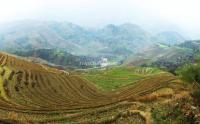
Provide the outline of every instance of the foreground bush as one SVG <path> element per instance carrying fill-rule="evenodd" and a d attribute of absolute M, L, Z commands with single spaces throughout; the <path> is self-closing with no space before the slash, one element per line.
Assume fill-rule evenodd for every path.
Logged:
<path fill-rule="evenodd" d="M 195 98 L 196 98 L 199 104 L 200 100 L 200 63 L 196 64 L 193 64 L 184 66 L 184 67 L 179 69 L 177 72 L 184 81 L 191 83 L 195 86 L 195 88 L 193 92 L 194 99 Z"/>

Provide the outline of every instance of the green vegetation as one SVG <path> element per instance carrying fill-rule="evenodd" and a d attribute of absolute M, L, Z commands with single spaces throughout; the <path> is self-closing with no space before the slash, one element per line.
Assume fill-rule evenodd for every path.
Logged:
<path fill-rule="evenodd" d="M 31 57 L 40 58 L 48 62 L 52 63 L 56 65 L 66 67 L 64 66 L 75 68 L 89 68 L 97 66 L 101 66 L 98 64 L 95 65 L 91 64 L 92 65 L 88 64 L 87 66 L 87 63 L 98 63 L 100 61 L 100 57 L 95 57 L 83 56 L 79 56 L 73 55 L 64 50 L 54 49 L 39 49 L 35 50 L 23 51 L 19 51 L 13 52 L 16 54 L 20 56 L 27 57 Z"/>
<path fill-rule="evenodd" d="M 198 100 L 196 101 L 200 102 L 200 63 L 196 64 L 193 64 L 187 65 L 179 69 L 177 72 L 181 77 L 182 79 L 183 80 L 187 82 L 191 83 L 196 87 L 193 91 L 193 96 Z"/>
<path fill-rule="evenodd" d="M 187 120 L 179 107 L 170 106 L 164 105 L 166 106 L 160 106 L 155 108 L 152 112 L 152 116 L 154 119 L 154 123 L 157 124 L 170 124 L 174 123 L 179 124 L 183 124 L 187 123 Z"/>
<path fill-rule="evenodd" d="M 63 51 L 59 50 L 55 50 L 55 52 L 53 54 L 56 56 L 61 57 L 65 56 L 65 53 Z"/>
<path fill-rule="evenodd" d="M 136 54 L 128 57 L 124 62 L 125 65 L 141 66 L 150 67 L 156 67 L 166 71 L 168 71 L 174 74 L 177 69 L 177 68 L 181 67 L 186 64 L 194 63 L 198 60 L 196 60 L 196 56 L 199 55 L 200 47 L 200 41 L 188 41 L 181 43 L 182 44 L 168 46 L 163 43 L 158 43 L 150 49 L 147 49 L 147 51 Z"/>
<path fill-rule="evenodd" d="M 155 68 L 151 68 L 133 67 L 117 67 L 113 68 L 109 68 L 104 70 L 92 70 L 88 72 L 83 74 L 83 77 L 90 81 L 94 83 L 102 89 L 105 90 L 109 91 L 110 90 L 114 90 L 120 87 L 122 87 L 135 82 L 139 80 L 143 79 L 148 76 L 154 74 L 160 73 L 161 71 Z"/>
<path fill-rule="evenodd" d="M 161 43 L 156 44 L 161 48 L 169 48 L 169 46 Z"/>
<path fill-rule="evenodd" d="M 190 64 L 188 65 L 187 65 L 183 67 L 177 71 L 180 75 L 183 80 L 187 82 L 194 83 L 198 88 L 200 85 L 200 64 Z"/>

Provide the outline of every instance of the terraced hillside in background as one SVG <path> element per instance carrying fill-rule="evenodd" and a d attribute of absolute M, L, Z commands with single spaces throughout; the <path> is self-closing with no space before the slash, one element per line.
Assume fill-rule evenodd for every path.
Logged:
<path fill-rule="evenodd" d="M 95 87 L 91 82 L 89 82 L 80 76 L 76 75 L 60 70 L 37 64 L 31 63 L 27 61 L 4 53 L 0 53 L 0 118 L 1 122 L 12 123 L 79 123 L 83 124 L 94 123 L 111 123 L 115 124 L 132 123 L 152 123 L 150 108 L 144 103 L 140 103 L 143 102 L 145 97 L 161 89 L 166 88 L 169 90 L 164 90 L 165 96 L 170 97 L 172 94 L 181 93 L 176 89 L 179 88 L 175 82 L 179 82 L 176 77 L 168 73 L 157 73 L 146 77 L 129 84 L 127 87 L 123 87 L 109 92 L 104 92 Z"/>
<path fill-rule="evenodd" d="M 193 63 L 195 63 L 196 59 L 195 57 L 198 56 L 200 48 L 200 42 L 198 41 L 187 41 L 178 45 L 171 46 L 164 44 L 159 43 L 148 49 L 144 52 L 138 53 L 139 54 L 134 54 L 126 59 L 123 63 L 124 65 L 139 66 L 151 67 L 155 67 L 166 70 L 172 73 L 175 73 L 176 69 L 186 64 Z"/>

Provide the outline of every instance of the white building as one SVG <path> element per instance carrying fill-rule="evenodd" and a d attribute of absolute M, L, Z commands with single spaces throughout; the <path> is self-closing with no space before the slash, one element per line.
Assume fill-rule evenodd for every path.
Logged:
<path fill-rule="evenodd" d="M 105 67 L 108 66 L 108 59 L 107 58 L 103 58 L 102 56 L 101 60 L 101 64 L 100 62 L 101 67 Z"/>

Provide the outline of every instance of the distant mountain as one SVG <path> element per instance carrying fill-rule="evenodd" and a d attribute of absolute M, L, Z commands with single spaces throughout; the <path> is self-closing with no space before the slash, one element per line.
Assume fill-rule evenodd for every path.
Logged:
<path fill-rule="evenodd" d="M 36 21 L 38 22 L 32 21 L 24 21 L 26 22 L 21 22 L 13 23 L 5 25 L 1 28 L 0 33 L 3 38 L 3 41 L 4 49 L 9 51 L 26 50 L 34 49 L 51 48 L 56 48 L 67 49 L 70 51 L 79 49 L 79 46 L 71 41 L 68 41 L 63 38 L 62 35 L 60 35 L 54 27 L 59 27 L 59 25 L 67 25 L 67 26 L 69 33 L 67 34 L 73 34 L 71 30 L 75 30 L 77 27 L 71 24 L 67 24 L 61 23 L 59 24 L 55 22 L 42 22 Z M 63 29 L 63 33 L 65 30 L 66 29 Z M 77 29 L 78 31 L 81 29 Z"/>
<path fill-rule="evenodd" d="M 129 56 L 130 54 L 140 52 L 147 49 L 148 47 L 153 45 L 156 42 L 169 42 L 173 41 L 174 44 L 177 40 L 178 43 L 181 38 L 181 35 L 176 35 L 170 36 L 171 34 L 162 33 L 159 37 L 155 36 L 141 28 L 140 26 L 128 23 L 120 25 L 114 25 L 110 24 L 100 29 L 95 29 L 85 28 L 75 24 L 66 22 L 41 21 L 25 20 L 27 21 L 22 21 L 10 23 L 5 24 L 0 26 L 0 37 L 1 49 L 8 51 L 23 51 L 39 49 L 59 49 L 64 50 L 75 55 L 104 56 Z M 169 39 L 166 38 L 169 37 Z"/>
<path fill-rule="evenodd" d="M 133 52 L 137 52 L 142 50 L 146 47 L 143 46 L 151 45 L 153 42 L 151 39 L 151 34 L 147 32 L 140 27 L 136 25 L 127 23 L 126 24 L 120 25 L 119 26 L 113 25 L 109 25 L 102 29 L 97 31 L 97 33 L 96 33 L 98 38 L 101 39 L 101 43 L 102 42 L 108 46 L 113 49 L 120 49 L 124 48 L 125 50 L 129 50 Z"/>
<path fill-rule="evenodd" d="M 186 40 L 182 35 L 177 32 L 171 31 L 164 31 L 166 32 L 161 32 L 159 33 L 154 37 L 158 38 L 156 39 L 162 43 L 168 44 L 171 45 L 177 44 L 185 41 Z"/>
<path fill-rule="evenodd" d="M 176 32 L 181 35 L 184 36 L 185 39 L 189 40 L 191 39 L 189 35 L 183 30 L 185 29 L 183 29 L 177 25 L 169 22 L 167 21 L 162 21 L 160 22 L 153 22 L 149 24 L 143 25 L 144 29 L 148 31 L 149 32 L 150 32 L 154 35 L 158 34 L 162 32 L 170 32 L 168 31 L 172 32 Z"/>

